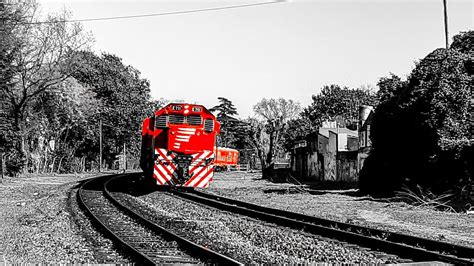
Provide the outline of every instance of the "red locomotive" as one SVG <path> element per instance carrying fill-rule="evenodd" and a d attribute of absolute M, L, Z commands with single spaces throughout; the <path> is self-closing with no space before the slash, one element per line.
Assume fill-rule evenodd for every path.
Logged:
<path fill-rule="evenodd" d="M 172 103 L 155 112 L 154 116 L 145 119 L 143 123 L 142 132 L 142 143 L 140 165 L 145 174 L 145 178 L 150 178 L 159 185 L 163 185 L 189 187 L 207 187 L 213 176 L 215 159 L 215 154 L 220 152 L 222 148 L 216 148 L 215 143 L 216 135 L 220 133 L 220 125 L 213 114 L 201 105 L 177 103 Z M 235 157 L 235 164 L 238 156 Z M 223 160 L 217 160 L 218 163 Z"/>

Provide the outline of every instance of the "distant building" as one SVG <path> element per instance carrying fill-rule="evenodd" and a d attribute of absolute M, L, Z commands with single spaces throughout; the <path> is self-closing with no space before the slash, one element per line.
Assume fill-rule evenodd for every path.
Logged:
<path fill-rule="evenodd" d="M 328 168 L 325 174 L 325 180 L 336 181 L 357 181 L 358 172 L 357 171 L 357 162 L 358 140 L 358 132 L 350 130 L 346 128 L 329 129 L 329 141 L 327 157 L 328 163 Z"/>
<path fill-rule="evenodd" d="M 310 181 L 319 180 L 319 173 L 318 166 L 316 165 L 318 161 L 316 144 L 316 137 L 315 133 L 311 133 L 306 136 L 306 139 L 295 142 L 291 155 L 291 167 L 292 171 L 298 179 L 306 180 Z"/>
<path fill-rule="evenodd" d="M 369 155 L 372 145 L 370 138 L 370 133 L 374 112 L 373 107 L 365 105 L 364 106 L 360 106 L 359 111 L 359 123 L 358 127 L 359 141 L 359 151 L 357 157 L 357 168 L 359 172 L 362 168 L 364 164 L 365 160 Z"/>
<path fill-rule="evenodd" d="M 358 139 L 358 132 L 344 128 L 338 128 L 335 121 L 331 122 L 326 121 L 318 131 L 308 134 L 305 139 L 295 143 L 293 150 L 292 170 L 296 175 L 302 179 L 310 181 L 356 181 L 358 176 L 357 165 Z"/>

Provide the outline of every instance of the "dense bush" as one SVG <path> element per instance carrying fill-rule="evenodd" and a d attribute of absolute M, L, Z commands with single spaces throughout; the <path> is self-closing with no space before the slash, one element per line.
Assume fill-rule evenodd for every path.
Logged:
<path fill-rule="evenodd" d="M 24 153 L 20 150 L 16 149 L 12 149 L 8 154 L 5 159 L 5 171 L 7 175 L 12 176 L 17 176 L 24 167 L 25 167 L 26 163 L 26 157 Z"/>
<path fill-rule="evenodd" d="M 473 148 L 470 129 L 470 105 L 473 82 L 473 62 L 472 49 L 466 52 L 466 47 L 472 46 L 458 43 L 463 41 L 472 43 L 472 33 L 465 33 L 455 37 L 452 49 L 437 49 L 419 62 L 406 81 L 394 76 L 382 79 L 379 83 L 381 102 L 375 111 L 371 132 L 373 149 L 360 174 L 360 187 L 363 192 L 381 195 L 391 195 L 403 185 L 411 187 L 419 185 L 437 194 L 449 190 L 464 198 L 470 189 L 474 172 L 472 168 Z"/>

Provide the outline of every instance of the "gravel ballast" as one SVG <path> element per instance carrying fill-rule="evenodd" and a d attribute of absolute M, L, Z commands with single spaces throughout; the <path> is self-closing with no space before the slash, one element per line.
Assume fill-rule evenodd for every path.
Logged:
<path fill-rule="evenodd" d="M 147 216 L 159 224 L 190 240 L 247 264 L 260 264 L 264 263 L 277 264 L 304 264 L 317 262 L 340 263 L 377 263 L 394 262 L 397 257 L 372 251 L 306 233 L 301 231 L 275 225 L 243 216 L 221 211 L 194 203 L 171 195 L 165 192 L 154 192 L 147 195 L 136 198 L 127 194 L 117 193 L 121 200 Z"/>
<path fill-rule="evenodd" d="M 116 250 L 112 242 L 98 233 L 77 205 L 76 194 L 78 182 L 84 180 L 87 176 L 67 175 L 3 179 L 0 184 L 0 263 L 129 263 L 130 261 Z M 355 196 L 349 191 L 320 191 L 314 194 L 295 193 L 295 186 L 290 184 L 276 184 L 260 179 L 260 173 L 231 172 L 216 174 L 211 187 L 203 191 L 225 196 L 260 205 L 292 211 L 325 218 L 436 239 L 474 247 L 474 216 L 463 213 L 449 213 L 427 208 L 420 208 L 399 202 L 381 202 L 367 197 Z M 151 214 L 160 216 L 162 221 L 173 225 L 184 234 L 189 234 L 190 227 L 195 241 L 249 263 L 303 263 L 317 261 L 359 263 L 380 263 L 386 260 L 383 254 L 357 248 L 330 240 L 313 236 L 297 230 L 279 228 L 275 225 L 261 222 L 250 218 L 222 212 L 182 202 L 173 198 L 165 201 L 154 198 L 158 192 L 136 198 L 126 194 L 127 199 L 142 207 Z"/>
<path fill-rule="evenodd" d="M 354 190 L 327 190 L 315 191 L 311 194 L 297 191 L 295 185 L 286 183 L 278 184 L 261 179 L 261 173 L 231 172 L 222 172 L 216 174 L 209 188 L 202 191 L 264 206 L 345 222 L 386 230 L 439 240 L 466 246 L 474 247 L 474 215 L 470 214 L 440 211 L 426 207 L 417 207 L 401 202 L 394 202 L 386 200 L 377 200 L 364 196 L 358 196 Z"/>
<path fill-rule="evenodd" d="M 129 261 L 116 252 L 110 240 L 103 238 L 91 225 L 77 205 L 75 191 L 75 187 L 84 177 L 72 175 L 62 175 L 60 176 L 45 176 L 33 178 L 26 178 L 4 179 L 0 185 L 0 225 L 1 229 L 0 248 L 0 262 L 11 264 L 15 263 L 107 263 L 120 262 L 125 263 Z"/>

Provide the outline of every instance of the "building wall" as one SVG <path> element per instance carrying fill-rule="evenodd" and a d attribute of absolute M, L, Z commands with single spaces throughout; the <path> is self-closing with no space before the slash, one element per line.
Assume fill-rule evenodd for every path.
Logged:
<path fill-rule="evenodd" d="M 347 143 L 347 150 L 350 151 L 357 151 L 359 148 L 359 138 L 354 136 L 348 136 Z"/>
<path fill-rule="evenodd" d="M 339 152 L 337 155 L 337 181 L 339 181 L 354 182 L 358 180 L 357 157 L 358 151 L 356 150 L 357 151 Z"/>
<path fill-rule="evenodd" d="M 307 166 L 305 158 L 306 160 L 307 155 L 305 147 L 302 147 L 294 149 L 294 157 L 292 166 L 292 170 L 296 176 L 300 178 L 301 179 L 306 179 L 306 170 Z"/>
<path fill-rule="evenodd" d="M 329 139 L 326 137 L 319 134 L 318 135 L 318 148 L 317 146 L 318 154 L 318 167 L 319 175 L 318 180 L 325 180 L 325 178 L 328 174 L 329 170 L 328 171 L 329 164 L 328 166 L 329 158 L 328 150 L 329 148 Z"/>
<path fill-rule="evenodd" d="M 331 181 L 336 181 L 337 179 L 337 168 L 336 155 L 338 148 L 338 138 L 337 134 L 331 131 L 329 133 L 329 141 L 327 154 L 325 162 L 326 163 L 325 168 L 326 170 L 324 180 Z"/>
<path fill-rule="evenodd" d="M 340 133 L 336 135 L 337 137 L 337 151 L 346 151 L 348 150 L 347 143 L 347 134 Z"/>
<path fill-rule="evenodd" d="M 370 147 L 364 147 L 360 149 L 359 150 L 357 157 L 357 168 L 358 172 L 360 172 L 364 164 L 366 159 L 369 155 L 370 151 Z"/>
<path fill-rule="evenodd" d="M 323 133 L 328 133 L 328 137 L 320 133 L 316 135 L 308 135 L 305 147 L 301 147 L 303 142 L 296 143 L 294 148 L 292 168 L 295 175 L 302 180 L 315 181 L 349 181 L 347 182 L 357 181 L 358 177 L 358 157 L 359 137 L 346 133 L 338 133 L 338 130 L 330 130 Z"/>
<path fill-rule="evenodd" d="M 307 160 L 307 171 L 306 173 L 308 178 L 312 180 L 318 180 L 319 178 L 318 159 L 318 155 L 316 151 L 308 153 Z"/>
<path fill-rule="evenodd" d="M 327 147 L 323 154 L 324 156 L 324 163 L 325 171 L 323 180 L 330 181 L 343 181 L 352 182 L 358 180 L 358 169 L 357 156 L 359 139 L 355 136 L 349 135 L 345 133 L 337 133 L 337 129 L 336 131 L 329 131 L 329 137 Z"/>
<path fill-rule="evenodd" d="M 305 145 L 297 144 L 294 149 L 293 156 L 292 170 L 294 174 L 302 180 L 310 181 L 314 181 L 319 180 L 320 176 L 320 168 L 318 164 L 318 148 L 317 137 L 309 139 L 305 142 Z"/>
<path fill-rule="evenodd" d="M 365 113 L 361 113 L 359 119 L 360 119 L 359 124 L 359 151 L 357 157 L 357 169 L 359 173 L 362 169 L 366 159 L 369 156 L 371 148 L 370 134 L 372 119 L 374 112 L 372 108 L 368 108 Z"/>

